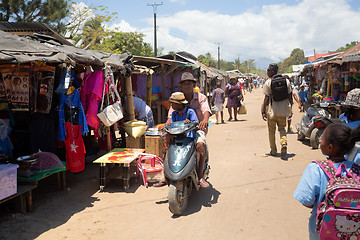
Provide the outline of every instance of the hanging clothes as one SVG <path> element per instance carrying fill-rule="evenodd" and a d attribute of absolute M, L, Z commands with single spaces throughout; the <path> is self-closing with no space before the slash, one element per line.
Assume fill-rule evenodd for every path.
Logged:
<path fill-rule="evenodd" d="M 10 119 L 6 118 L 4 119 L 0 119 L 0 152 L 1 154 L 5 154 L 9 156 L 12 156 L 13 146 L 10 139 L 8 135 L 11 131 L 12 129 L 10 126 Z"/>
<path fill-rule="evenodd" d="M 86 76 L 83 82 L 82 87 L 80 92 L 82 105 L 86 114 L 86 120 L 88 125 L 93 128 L 97 131 L 100 126 L 100 121 L 97 116 L 99 103 L 101 102 L 104 85 L 104 74 L 102 70 L 97 70 L 99 71 L 92 72 Z"/>
<path fill-rule="evenodd" d="M 66 166 L 67 170 L 68 170 L 75 173 L 75 172 L 79 172 L 84 170 L 85 166 L 85 154 L 86 152 L 85 147 L 82 136 L 81 135 L 81 126 L 79 125 L 73 125 L 69 122 L 65 122 L 66 136 L 65 140 L 66 156 Z"/>
<path fill-rule="evenodd" d="M 64 104 L 71 108 L 75 108 L 74 107 L 79 109 L 78 118 L 78 122 L 81 127 L 81 134 L 83 135 L 89 131 L 83 107 L 80 100 L 80 97 L 78 89 L 75 89 L 70 95 L 66 95 L 62 93 L 60 93 L 60 101 L 59 118 L 58 139 L 62 141 L 65 141 L 66 132 L 65 127 L 65 121 L 66 123 L 64 108 Z"/>

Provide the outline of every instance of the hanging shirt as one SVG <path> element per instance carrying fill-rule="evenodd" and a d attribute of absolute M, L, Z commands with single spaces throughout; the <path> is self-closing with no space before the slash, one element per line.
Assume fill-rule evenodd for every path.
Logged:
<path fill-rule="evenodd" d="M 85 164 L 85 154 L 86 152 L 84 143 L 81 134 L 81 126 L 79 125 L 72 125 L 71 123 L 67 122 L 65 123 L 66 135 L 65 143 L 66 153 L 66 169 L 72 172 L 79 172 L 84 170 Z"/>
<path fill-rule="evenodd" d="M 78 89 L 75 89 L 70 95 L 66 95 L 62 93 L 60 93 L 60 101 L 59 118 L 58 139 L 62 141 L 65 141 L 66 132 L 65 129 L 65 121 L 64 104 L 66 104 L 70 107 L 75 107 L 79 108 L 79 116 L 78 120 L 81 127 L 81 134 L 83 135 L 89 131 L 85 115 L 82 104 L 81 105 L 80 97 Z"/>

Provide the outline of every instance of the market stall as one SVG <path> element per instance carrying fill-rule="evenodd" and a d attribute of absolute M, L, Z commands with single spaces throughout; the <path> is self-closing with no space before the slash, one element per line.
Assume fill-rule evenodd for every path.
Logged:
<path fill-rule="evenodd" d="M 116 124 L 106 125 L 98 115 L 108 106 L 114 108 L 116 105 L 121 114 L 122 108 L 126 108 L 129 120 L 133 119 L 134 113 L 131 100 L 125 105 L 116 93 L 118 89 L 123 94 L 132 96 L 131 81 L 130 77 L 133 67 L 132 56 L 128 54 L 115 54 L 79 49 L 75 47 L 62 44 L 50 37 L 39 34 L 35 34 L 25 37 L 20 37 L 0 31 L 0 43 L 2 47 L 0 51 L 0 113 L 1 130 L 0 153 L 7 162 L 16 162 L 20 157 L 31 156 L 40 151 L 46 153 L 53 154 L 53 160 L 43 156 L 29 165 L 24 174 L 22 181 L 33 181 L 34 185 L 39 181 L 56 172 L 55 167 L 60 173 L 67 169 L 72 172 L 79 172 L 85 170 L 85 158 L 91 155 L 97 155 L 101 149 L 108 151 L 112 150 L 115 139 L 115 131 L 120 130 Z M 45 174 L 35 174 L 52 169 L 53 173 Z M 41 162 L 41 168 L 33 167 Z M 59 165 L 54 165 L 55 161 Z"/>

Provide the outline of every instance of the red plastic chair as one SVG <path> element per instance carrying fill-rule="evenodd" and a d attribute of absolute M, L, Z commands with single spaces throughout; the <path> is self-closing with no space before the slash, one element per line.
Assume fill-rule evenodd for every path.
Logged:
<path fill-rule="evenodd" d="M 139 157 L 139 158 L 137 162 L 137 180 L 139 179 L 140 173 L 141 173 L 144 185 L 144 186 L 148 187 L 148 179 L 149 177 L 151 181 L 152 179 L 163 172 L 163 160 L 159 157 L 155 155 L 151 154 L 144 154 Z"/>

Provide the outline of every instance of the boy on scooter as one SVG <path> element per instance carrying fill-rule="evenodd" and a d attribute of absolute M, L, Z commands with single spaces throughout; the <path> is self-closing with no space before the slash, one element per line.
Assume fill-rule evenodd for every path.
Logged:
<path fill-rule="evenodd" d="M 171 102 L 171 106 L 174 110 L 172 113 L 171 118 L 171 122 L 184 121 L 184 123 L 197 122 L 199 122 L 195 111 L 187 106 L 188 102 L 185 98 L 184 94 L 181 92 L 175 92 L 170 96 L 169 101 Z M 153 185 L 155 187 L 160 187 L 166 185 L 166 183 L 165 179 L 164 179 L 160 181 L 160 182 Z M 187 133 L 187 137 L 190 138 L 195 138 L 195 132 L 194 130 Z M 169 137 L 171 136 L 167 134 L 166 137 L 166 142 L 170 141 Z"/>
<path fill-rule="evenodd" d="M 195 111 L 199 121 L 198 129 L 199 129 L 196 133 L 196 147 L 198 163 L 198 175 L 200 180 L 199 183 L 202 188 L 209 188 L 210 186 L 208 182 L 203 178 L 203 170 L 205 162 L 206 148 L 206 135 L 208 131 L 208 122 L 211 112 L 207 99 L 207 98 L 204 94 L 195 92 L 193 89 L 197 81 L 192 74 L 188 72 L 184 72 L 182 75 L 179 83 L 180 83 L 181 92 L 184 94 L 185 98 L 189 103 L 189 107 Z M 165 125 L 171 125 L 171 117 L 174 110 L 173 108 L 169 108 L 168 119 Z"/>

